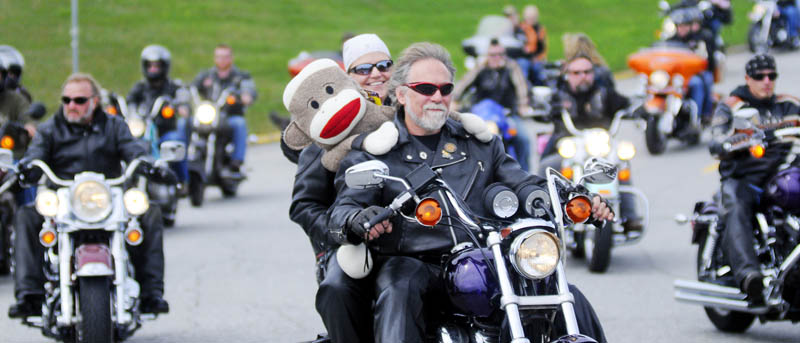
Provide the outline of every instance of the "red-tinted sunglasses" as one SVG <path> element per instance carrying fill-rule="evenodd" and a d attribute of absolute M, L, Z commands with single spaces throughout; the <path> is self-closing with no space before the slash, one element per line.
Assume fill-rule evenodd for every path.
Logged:
<path fill-rule="evenodd" d="M 403 85 L 410 88 L 416 92 L 423 95 L 428 96 L 433 96 L 438 89 L 442 96 L 446 96 L 452 93 L 454 89 L 454 83 L 447 83 L 439 85 L 427 82 L 415 82 Z"/>

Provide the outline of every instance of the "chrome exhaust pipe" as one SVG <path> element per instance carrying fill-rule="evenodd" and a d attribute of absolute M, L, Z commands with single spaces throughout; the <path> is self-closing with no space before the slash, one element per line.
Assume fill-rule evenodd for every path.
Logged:
<path fill-rule="evenodd" d="M 704 282 L 684 280 L 675 280 L 674 285 L 675 289 L 674 296 L 676 300 L 699 305 L 755 314 L 761 314 L 766 313 L 768 309 L 766 306 L 752 307 L 746 299 L 746 295 L 736 288 L 730 287 Z"/>

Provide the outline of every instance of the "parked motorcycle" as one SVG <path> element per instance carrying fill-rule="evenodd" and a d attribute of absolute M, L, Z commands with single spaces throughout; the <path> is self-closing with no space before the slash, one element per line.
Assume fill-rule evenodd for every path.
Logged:
<path fill-rule="evenodd" d="M 690 145 L 695 145 L 700 142 L 701 130 L 701 125 L 698 113 L 698 105 L 691 101 L 684 101 L 688 91 L 688 80 L 694 75 L 706 69 L 707 60 L 687 49 L 665 42 L 660 42 L 650 48 L 644 48 L 628 57 L 628 67 L 641 74 L 643 90 L 639 96 L 644 98 L 644 103 L 634 112 L 646 121 L 645 140 L 649 152 L 654 155 L 662 154 L 666 149 L 667 139 L 672 138 L 680 140 Z"/>
<path fill-rule="evenodd" d="M 155 319 L 155 315 L 146 315 L 139 312 L 140 287 L 133 275 L 134 270 L 125 245 L 135 246 L 141 244 L 145 238 L 138 218 L 148 210 L 149 204 L 146 193 L 130 184 L 143 165 L 142 159 L 136 159 L 127 166 L 124 174 L 117 178 L 107 180 L 103 174 L 88 172 L 78 173 L 73 180 L 65 180 L 56 176 L 46 163 L 40 160 L 31 161 L 30 166 L 40 168 L 51 184 L 57 186 L 57 190 L 41 189 L 36 199 L 36 209 L 45 219 L 39 234 L 40 243 L 46 247 L 44 270 L 46 281 L 42 317 L 26 317 L 22 324 L 41 328 L 44 336 L 68 342 L 117 342 L 130 337 L 141 325 L 144 320 Z M 161 158 L 153 164 L 158 168 L 166 168 L 165 162 L 183 159 L 186 150 L 182 142 L 166 142 L 161 145 Z M 14 169 L 9 150 L 0 150 L 0 166 Z"/>
<path fill-rule="evenodd" d="M 800 202 L 800 168 L 785 163 L 767 184 L 764 189 L 752 219 L 755 251 L 764 277 L 764 305 L 755 305 L 746 299 L 746 294 L 741 292 L 731 270 L 728 259 L 720 242 L 725 230 L 719 196 L 711 201 L 696 202 L 691 220 L 692 232 L 692 244 L 698 244 L 697 265 L 697 281 L 679 280 L 674 282 L 676 300 L 704 306 L 706 314 L 715 327 L 725 332 L 745 332 L 757 316 L 761 322 L 788 320 L 795 322 L 800 320 L 800 269 L 797 263 L 800 258 Z M 794 145 L 789 161 L 797 154 L 797 139 L 800 135 L 800 121 L 795 118 L 765 127 L 747 129 L 733 136 L 722 147 L 728 152 L 746 149 L 756 158 L 762 156 L 773 140 L 766 141 L 766 137 L 774 137 L 775 141 L 791 141 Z M 680 223 L 685 223 L 689 220 L 680 214 L 676 219 Z"/>
<path fill-rule="evenodd" d="M 231 172 L 230 166 L 231 156 L 233 151 L 232 130 L 227 124 L 228 109 L 232 106 L 242 106 L 240 97 L 234 89 L 229 88 L 222 91 L 217 99 L 213 101 L 202 99 L 196 87 L 190 89 L 194 106 L 192 132 L 188 151 L 189 161 L 189 195 L 192 206 L 202 206 L 206 185 L 219 185 L 224 197 L 232 197 L 236 195 L 239 184 L 244 178 Z"/>
<path fill-rule="evenodd" d="M 566 225 L 585 222 L 590 216 L 591 203 L 587 189 L 571 181 L 552 169 L 547 171 L 547 191 L 535 186 L 523 187 L 518 195 L 502 184 L 495 184 L 486 190 L 485 208 L 495 216 L 491 218 L 478 217 L 443 179 L 425 163 L 404 177 L 391 176 L 387 165 L 374 159 L 347 168 L 345 179 L 349 188 L 383 187 L 384 182 L 401 182 L 406 190 L 364 227 L 369 227 L 396 214 L 401 215 L 408 221 L 431 227 L 438 224 L 466 231 L 473 241 L 457 245 L 443 267 L 443 277 L 449 304 L 431 325 L 430 339 L 435 342 L 596 342 L 579 332 L 564 269 L 564 238 Z M 583 178 L 593 183 L 609 182 L 616 178 L 616 170 L 612 164 L 592 159 L 585 167 L 586 173 Z M 567 336 L 557 338 L 556 322 L 563 319 Z M 412 216 L 402 212 L 404 206 L 415 209 Z"/>
<path fill-rule="evenodd" d="M 609 128 L 594 128 L 579 130 L 575 127 L 568 112 L 564 111 L 561 116 L 567 130 L 573 136 L 561 138 L 557 144 L 558 155 L 542 160 L 543 166 L 552 166 L 560 159 L 560 165 L 556 166 L 565 177 L 578 181 L 584 173 L 583 166 L 586 162 L 598 157 L 607 159 L 619 169 L 618 178 L 608 183 L 597 184 L 588 182 L 583 185 L 591 192 L 599 194 L 608 200 L 615 213 L 621 214 L 621 196 L 629 196 L 644 209 L 641 231 L 628 231 L 619 222 L 606 222 L 604 227 L 596 227 L 592 225 L 576 224 L 567 227 L 565 239 L 566 245 L 576 258 L 587 258 L 589 270 L 596 272 L 604 272 L 610 264 L 612 247 L 627 245 L 640 241 L 649 223 L 649 201 L 642 191 L 629 185 L 620 185 L 620 181 L 625 182 L 631 180 L 631 161 L 636 151 L 633 143 L 615 138 L 623 119 L 629 112 L 621 109 L 615 116 Z"/>
<path fill-rule="evenodd" d="M 780 13 L 777 0 L 756 0 L 752 9 L 748 14 L 751 24 L 748 34 L 748 46 L 751 52 L 756 53 L 767 53 L 771 47 L 775 47 L 789 49 L 796 49 L 800 42 L 792 41 L 789 36 L 789 28 L 786 20 Z"/>

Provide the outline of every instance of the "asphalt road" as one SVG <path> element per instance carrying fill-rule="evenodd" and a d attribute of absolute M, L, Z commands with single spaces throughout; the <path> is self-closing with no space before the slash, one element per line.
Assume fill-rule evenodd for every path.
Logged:
<path fill-rule="evenodd" d="M 144 325 L 128 342 L 295 342 L 312 339 L 325 329 L 314 308 L 315 281 L 313 252 L 302 230 L 287 217 L 295 166 L 282 157 L 277 143 L 250 147 L 247 162 L 250 178 L 242 186 L 238 198 L 224 200 L 217 189 L 210 189 L 203 208 L 193 208 L 185 201 L 181 203 L 176 226 L 165 233 L 165 249 L 167 268 L 166 295 L 172 312 Z M 633 123 L 625 123 L 621 137 L 632 140 L 639 150 L 633 164 L 633 183 L 646 193 L 651 202 L 651 222 L 642 241 L 636 245 L 621 247 L 613 251 L 611 266 L 605 274 L 590 274 L 584 261 L 568 258 L 567 271 L 569 281 L 578 285 L 592 302 L 611 342 L 800 342 L 800 329 L 788 323 L 755 324 L 744 334 L 725 334 L 716 330 L 707 319 L 701 307 L 679 303 L 672 299 L 672 281 L 677 278 L 693 279 L 696 246 L 690 245 L 690 227 L 676 225 L 673 220 L 676 213 L 689 214 L 695 201 L 708 198 L 719 185 L 716 167 L 705 146 L 685 147 L 673 141 L 664 155 L 655 157 L 647 154 L 642 133 Z M 800 95 L 800 53 L 778 54 L 778 91 Z M 47 342 L 38 330 L 25 327 L 0 313 L 0 342 Z M 743 81 L 743 66 L 749 55 L 729 55 L 726 79 L 715 90 L 725 95 Z M 10 277 L 0 277 L 0 310 L 4 311 L 13 302 L 13 283 Z M 629 95 L 634 91 L 635 79 L 618 81 L 620 91 Z M 532 125 L 531 130 L 544 129 Z"/>

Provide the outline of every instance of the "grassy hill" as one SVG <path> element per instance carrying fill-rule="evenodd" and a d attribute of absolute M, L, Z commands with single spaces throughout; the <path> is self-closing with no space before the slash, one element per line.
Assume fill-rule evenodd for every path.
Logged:
<path fill-rule="evenodd" d="M 212 66 L 213 48 L 217 43 L 225 42 L 234 48 L 235 64 L 253 74 L 259 91 L 259 98 L 248 114 L 251 131 L 262 133 L 274 131 L 266 116 L 271 109 L 285 112 L 281 103 L 282 92 L 289 79 L 286 62 L 303 50 L 339 50 L 341 34 L 347 30 L 355 33 L 374 32 L 384 39 L 395 57 L 412 42 L 423 41 L 437 42 L 449 49 L 459 67 L 463 65 L 464 55 L 460 48 L 461 40 L 473 34 L 480 18 L 487 14 L 499 14 L 506 3 L 475 0 L 445 1 L 317 0 L 295 1 L 230 0 L 224 1 L 116 0 L 82 0 L 79 5 L 80 39 L 80 70 L 94 74 L 105 88 L 125 94 L 141 76 L 139 54 L 145 45 L 155 43 L 164 45 L 171 50 L 173 57 L 171 76 L 189 83 L 200 70 Z M 0 0 L 0 43 L 15 46 L 25 55 L 27 64 L 23 80 L 36 99 L 44 101 L 52 112 L 57 105 L 61 84 L 71 71 L 70 26 L 70 0 Z M 549 32 L 549 59 L 561 58 L 561 33 L 584 31 L 594 39 L 601 52 L 615 70 L 625 69 L 625 57 L 639 47 L 652 43 L 660 23 L 657 1 L 629 0 L 561 0 L 538 2 L 541 20 Z M 752 5 L 747 1 L 735 0 L 736 18 L 733 26 L 725 29 L 724 34 L 728 44 L 744 43 L 747 25 L 746 13 Z M 520 10 L 528 1 L 509 1 Z"/>

